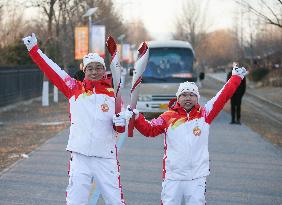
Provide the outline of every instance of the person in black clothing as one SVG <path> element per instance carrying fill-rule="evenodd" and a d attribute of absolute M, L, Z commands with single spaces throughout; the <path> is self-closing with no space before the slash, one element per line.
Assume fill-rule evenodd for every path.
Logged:
<path fill-rule="evenodd" d="M 78 71 L 77 70 L 73 77 L 75 79 L 79 81 L 83 82 L 84 78 L 85 78 L 85 74 L 83 70 L 83 62 L 82 64 L 81 62 L 80 67 Z"/>
<path fill-rule="evenodd" d="M 77 71 L 73 77 L 75 79 L 79 81 L 83 82 L 83 81 L 85 77 L 85 75 L 83 71 L 82 70 L 78 70 L 80 71 Z"/>
<path fill-rule="evenodd" d="M 231 120 L 230 124 L 241 124 L 240 120 L 241 116 L 241 102 L 246 89 L 246 78 L 244 78 L 232 97 L 231 98 Z M 230 71 L 227 76 L 227 81 L 229 80 L 232 74 L 232 71 Z"/>

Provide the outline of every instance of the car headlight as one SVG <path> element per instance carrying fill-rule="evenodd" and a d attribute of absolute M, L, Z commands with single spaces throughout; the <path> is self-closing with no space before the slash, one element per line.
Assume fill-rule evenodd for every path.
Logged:
<path fill-rule="evenodd" d="M 152 99 L 152 97 L 148 95 L 139 95 L 138 100 L 139 101 L 151 101 Z"/>

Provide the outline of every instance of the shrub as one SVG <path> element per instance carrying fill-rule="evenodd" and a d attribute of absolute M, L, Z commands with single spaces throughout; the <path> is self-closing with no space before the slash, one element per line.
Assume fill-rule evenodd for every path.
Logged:
<path fill-rule="evenodd" d="M 255 69 L 250 72 L 250 79 L 254 81 L 255 82 L 261 81 L 269 72 L 269 69 L 263 68 L 257 68 L 259 69 Z"/>

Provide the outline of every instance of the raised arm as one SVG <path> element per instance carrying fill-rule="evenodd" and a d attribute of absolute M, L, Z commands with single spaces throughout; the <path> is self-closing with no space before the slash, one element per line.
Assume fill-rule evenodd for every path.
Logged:
<path fill-rule="evenodd" d="M 242 67 L 243 68 L 239 68 L 235 66 L 234 66 L 231 77 L 219 92 L 217 93 L 215 97 L 214 97 L 205 104 L 205 109 L 206 113 L 205 114 L 205 118 L 206 122 L 210 124 L 215 118 L 223 108 L 226 102 L 231 98 L 238 87 L 240 85 L 241 81 L 247 73 L 246 69 Z"/>
<path fill-rule="evenodd" d="M 75 87 L 76 83 L 75 79 L 71 78 L 68 74 L 55 63 L 44 54 L 39 48 L 37 44 L 37 40 L 34 33 L 30 36 L 28 36 L 22 39 L 27 48 L 32 59 L 39 67 L 45 74 L 52 83 L 68 98 L 72 97 L 71 96 L 71 90 Z"/>

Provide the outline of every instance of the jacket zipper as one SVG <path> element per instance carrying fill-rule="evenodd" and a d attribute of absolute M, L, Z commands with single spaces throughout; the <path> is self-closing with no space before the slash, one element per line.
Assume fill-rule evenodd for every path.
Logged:
<path fill-rule="evenodd" d="M 190 133 L 188 133 L 188 145 L 190 149 L 189 150 L 189 155 L 188 153 L 189 159 L 188 157 L 189 161 L 189 166 L 192 171 L 192 166 L 193 168 L 192 163 L 192 148 L 191 144 L 192 144 L 191 140 Z M 187 113 L 187 125 L 189 123 L 189 119 L 190 119 L 189 113 Z M 188 131 L 190 131 L 189 129 Z"/>
<path fill-rule="evenodd" d="M 97 101 L 96 96 L 97 98 L 95 88 L 94 86 L 92 90 L 93 91 L 94 99 L 94 116 L 93 123 L 95 126 L 96 122 L 97 110 Z M 94 132 L 93 131 L 91 128 L 91 137 L 90 135 L 91 139 L 91 151 L 94 146 L 93 144 L 93 140 L 94 140 L 92 136 Z"/>

